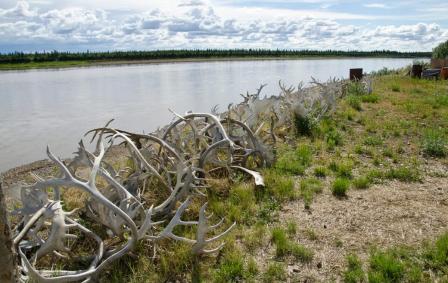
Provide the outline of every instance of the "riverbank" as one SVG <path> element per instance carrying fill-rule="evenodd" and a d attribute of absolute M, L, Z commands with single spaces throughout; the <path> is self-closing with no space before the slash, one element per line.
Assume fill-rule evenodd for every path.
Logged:
<path fill-rule="evenodd" d="M 448 212 L 448 81 L 425 81 L 398 75 L 376 76 L 372 82 L 373 94 L 360 93 L 356 87 L 350 87 L 331 116 L 310 127 L 306 135 L 291 136 L 290 141 L 279 146 L 277 164 L 263 171 L 266 187 L 260 191 L 250 182 L 216 184 L 210 192 L 209 211 L 226 218 L 227 224 L 236 221 L 238 225 L 226 241 L 224 249 L 216 256 L 202 258 L 199 268 L 191 256 L 188 244 L 160 242 L 156 259 L 151 259 L 153 250 L 144 244 L 138 247 L 133 255 L 127 256 L 116 262 L 104 275 L 106 281 L 121 282 L 180 282 L 191 281 L 193 276 L 199 276 L 204 282 L 228 282 L 232 281 L 267 282 L 284 281 L 335 282 L 431 282 L 444 281 L 448 276 L 448 238 L 447 234 Z M 51 167 L 37 165 L 43 173 L 54 174 Z M 26 170 L 19 170 L 21 178 L 28 178 Z"/>
<path fill-rule="evenodd" d="M 283 56 L 279 57 L 234 57 L 224 58 L 220 57 L 204 58 L 190 58 L 168 59 L 135 60 L 104 60 L 66 61 L 44 62 L 18 63 L 10 64 L 12 63 L 0 63 L 0 71 L 28 70 L 31 69 L 53 69 L 76 68 L 88 67 L 107 66 L 134 65 L 155 64 L 181 63 L 204 62 L 251 61 L 289 60 L 314 60 L 337 59 L 353 59 L 357 58 L 364 59 L 362 58 L 383 59 L 416 59 L 413 57 L 395 57 L 387 56 L 383 57 L 379 56 L 359 56 L 355 57 L 347 56 Z"/>

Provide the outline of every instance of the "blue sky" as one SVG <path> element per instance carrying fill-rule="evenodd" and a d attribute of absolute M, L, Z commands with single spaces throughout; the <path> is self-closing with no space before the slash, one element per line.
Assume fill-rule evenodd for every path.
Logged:
<path fill-rule="evenodd" d="M 56 50 L 81 51 L 90 50 L 142 50 L 184 48 L 265 48 L 310 49 L 362 50 L 385 49 L 404 51 L 429 51 L 437 44 L 448 39 L 448 2 L 440 1 L 394 1 L 288 0 L 277 1 L 269 0 L 180 0 L 176 1 L 158 0 L 78 0 L 68 1 L 34 0 L 24 1 L 2 0 L 0 4 L 0 52 Z"/>

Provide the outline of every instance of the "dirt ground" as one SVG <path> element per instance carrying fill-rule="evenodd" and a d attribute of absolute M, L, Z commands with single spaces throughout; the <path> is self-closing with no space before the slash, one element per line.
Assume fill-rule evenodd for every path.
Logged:
<path fill-rule="evenodd" d="M 427 177 L 423 183 L 403 183 L 394 181 L 379 185 L 375 185 L 366 190 L 350 190 L 347 198 L 337 200 L 328 189 L 315 198 L 310 211 L 304 209 L 304 204 L 300 201 L 290 203 L 283 208 L 279 218 L 283 221 L 296 221 L 299 232 L 296 241 L 313 250 L 315 254 L 312 262 L 308 264 L 295 263 L 288 266 L 289 277 L 293 282 L 295 277 L 301 281 L 317 282 L 339 281 L 346 264 L 346 256 L 351 253 L 356 253 L 363 259 L 367 258 L 372 247 L 385 248 L 400 245 L 420 245 L 423 241 L 433 239 L 446 230 L 448 222 L 448 178 L 441 178 Z"/>

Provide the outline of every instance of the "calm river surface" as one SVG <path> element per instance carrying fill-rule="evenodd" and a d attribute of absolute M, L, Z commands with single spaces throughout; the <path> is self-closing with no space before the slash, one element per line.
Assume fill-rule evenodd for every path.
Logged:
<path fill-rule="evenodd" d="M 70 157 L 72 152 L 76 151 L 77 143 L 86 131 L 92 128 L 101 126 L 111 118 L 117 119 L 111 126 L 137 132 L 149 132 L 161 125 L 167 124 L 173 117 L 168 108 L 180 113 L 184 113 L 189 110 L 198 111 L 208 111 L 218 103 L 222 112 L 230 102 L 241 102 L 240 93 L 253 92 L 261 83 L 267 83 L 264 94 L 271 95 L 279 93 L 278 81 L 282 80 L 286 85 L 296 85 L 302 81 L 307 83 L 312 77 L 325 82 L 330 77 L 347 78 L 349 68 L 361 67 L 367 72 L 384 68 L 399 68 L 411 63 L 413 59 L 310 59 L 303 60 L 228 61 L 219 62 L 176 63 L 96 67 L 53 70 L 8 71 L 0 73 L 0 172 L 7 169 L 46 157 L 45 152 L 47 144 L 55 154 L 62 157 Z"/>

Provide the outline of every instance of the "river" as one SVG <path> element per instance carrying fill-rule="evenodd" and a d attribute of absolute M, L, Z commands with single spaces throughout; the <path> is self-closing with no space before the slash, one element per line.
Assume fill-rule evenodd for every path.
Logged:
<path fill-rule="evenodd" d="M 92 128 L 101 126 L 112 117 L 116 120 L 111 126 L 137 132 L 150 132 L 159 126 L 169 123 L 173 117 L 168 108 L 180 113 L 188 111 L 209 111 L 216 103 L 223 112 L 229 103 L 241 101 L 240 93 L 253 92 L 261 84 L 268 84 L 263 93 L 267 95 L 279 94 L 278 81 L 282 80 L 286 85 L 297 85 L 302 81 L 306 84 L 313 77 L 324 82 L 331 77 L 346 78 L 350 68 L 361 67 L 366 72 L 383 68 L 399 68 L 412 63 L 413 59 L 393 59 L 351 58 L 345 59 L 262 60 L 173 63 L 110 66 L 64 69 L 16 71 L 0 71 L 0 172 L 10 168 L 46 157 L 45 152 L 47 144 L 56 155 L 63 157 L 70 157 L 72 152 L 76 151 L 78 142 L 86 131 Z"/>

